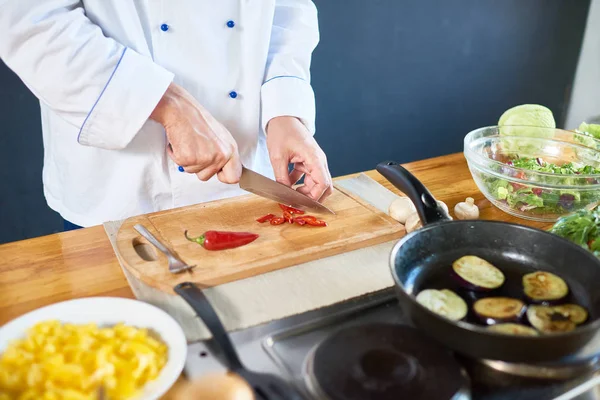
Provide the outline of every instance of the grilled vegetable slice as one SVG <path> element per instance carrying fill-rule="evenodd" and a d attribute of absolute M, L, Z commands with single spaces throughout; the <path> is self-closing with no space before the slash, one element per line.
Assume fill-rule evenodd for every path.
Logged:
<path fill-rule="evenodd" d="M 466 303 L 462 298 L 452 291 L 447 289 L 438 290 L 432 289 L 426 289 L 419 293 L 416 298 L 417 302 L 434 312 L 449 319 L 457 321 L 463 319 L 467 314 L 468 308 Z"/>
<path fill-rule="evenodd" d="M 575 329 L 576 325 L 569 317 L 555 310 L 554 307 L 541 305 L 529 305 L 526 315 L 531 325 L 536 329 L 542 333 L 555 333 L 568 332 Z"/>
<path fill-rule="evenodd" d="M 505 297 L 491 297 L 481 299 L 475 302 L 473 306 L 473 309 L 475 313 L 480 319 L 489 324 L 512 321 L 518 321 L 523 315 L 526 309 L 525 305 L 521 300 Z"/>
<path fill-rule="evenodd" d="M 505 282 L 505 275 L 495 266 L 483 259 L 476 256 L 468 255 L 460 258 L 453 263 L 452 267 L 456 277 L 461 285 L 469 289 L 479 291 L 486 291 L 498 288 Z"/>
<path fill-rule="evenodd" d="M 534 329 L 530 327 L 524 325 L 513 323 L 499 323 L 501 324 L 496 324 L 488 326 L 487 329 L 495 332 L 502 333 L 510 335 L 529 336 L 539 336 L 539 333 Z"/>
<path fill-rule="evenodd" d="M 569 288 L 564 280 L 556 275 L 545 271 L 537 271 L 523 276 L 522 281 L 525 295 L 534 302 L 551 302 L 563 299 L 569 292 Z"/>
<path fill-rule="evenodd" d="M 566 316 L 573 322 L 577 325 L 581 324 L 587 320 L 588 316 L 588 312 L 582 307 L 578 305 L 574 304 L 565 304 L 561 305 L 552 306 L 554 310 Z"/>

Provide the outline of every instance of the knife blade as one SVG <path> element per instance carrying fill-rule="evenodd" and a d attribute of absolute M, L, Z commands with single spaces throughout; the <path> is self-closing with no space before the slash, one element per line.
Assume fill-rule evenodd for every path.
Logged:
<path fill-rule="evenodd" d="M 245 167 L 242 167 L 242 172 L 239 184 L 242 189 L 262 197 L 275 201 L 279 203 L 297 208 L 301 210 L 320 213 L 326 213 L 335 214 L 332 210 L 307 196 L 287 186 L 262 175 Z"/>

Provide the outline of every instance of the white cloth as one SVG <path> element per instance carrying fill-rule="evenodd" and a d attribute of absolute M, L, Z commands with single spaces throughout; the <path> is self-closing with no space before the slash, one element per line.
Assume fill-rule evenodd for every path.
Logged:
<path fill-rule="evenodd" d="M 75 224 L 89 226 L 140 214 L 243 194 L 238 185 L 223 185 L 215 178 L 208 182 L 200 182 L 194 174 L 181 173 L 167 155 L 163 126 L 147 119 L 172 80 L 185 88 L 222 123 L 230 130 L 237 142 L 244 166 L 273 177 L 266 149 L 264 127 L 271 118 L 283 115 L 298 116 L 314 134 L 315 105 L 309 70 L 312 53 L 319 40 L 317 9 L 310 0 L 176 0 L 84 0 L 0 0 L 0 57 L 40 100 L 44 146 L 43 191 L 50 207 Z"/>

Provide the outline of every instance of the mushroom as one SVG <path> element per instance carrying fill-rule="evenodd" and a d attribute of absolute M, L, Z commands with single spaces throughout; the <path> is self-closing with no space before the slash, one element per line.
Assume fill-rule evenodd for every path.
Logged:
<path fill-rule="evenodd" d="M 438 200 L 436 200 L 437 205 L 442 208 L 447 212 L 445 213 L 449 213 L 449 209 L 447 205 L 442 201 Z"/>
<path fill-rule="evenodd" d="M 469 197 L 463 202 L 461 202 L 455 205 L 454 212 L 456 216 L 459 220 L 475 219 L 479 219 L 479 211 L 478 207 L 474 203 L 474 198 Z"/>
<path fill-rule="evenodd" d="M 416 209 L 412 201 L 407 197 L 399 197 L 392 202 L 389 207 L 389 215 L 394 219 L 403 224 L 405 224 L 407 219 L 412 213 L 416 213 Z"/>
<path fill-rule="evenodd" d="M 419 216 L 417 212 L 416 211 L 410 215 L 407 219 L 405 225 L 406 232 L 409 233 L 418 229 L 422 227 L 423 226 Z"/>

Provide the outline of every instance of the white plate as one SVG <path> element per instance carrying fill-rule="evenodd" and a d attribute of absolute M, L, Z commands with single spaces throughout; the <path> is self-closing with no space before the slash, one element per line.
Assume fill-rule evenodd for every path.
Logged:
<path fill-rule="evenodd" d="M 130 299 L 111 297 L 92 297 L 61 302 L 40 308 L 19 317 L 9 322 L 0 328 L 0 354 L 7 347 L 10 341 L 24 337 L 28 329 L 39 322 L 50 320 L 80 324 L 89 323 L 96 323 L 100 326 L 122 323 L 140 328 L 148 328 L 159 334 L 168 347 L 168 361 L 156 379 L 146 384 L 137 400 L 156 399 L 166 393 L 179 377 L 184 366 L 187 350 L 187 344 L 185 336 L 181 327 L 173 318 L 159 308 L 144 302 Z"/>

